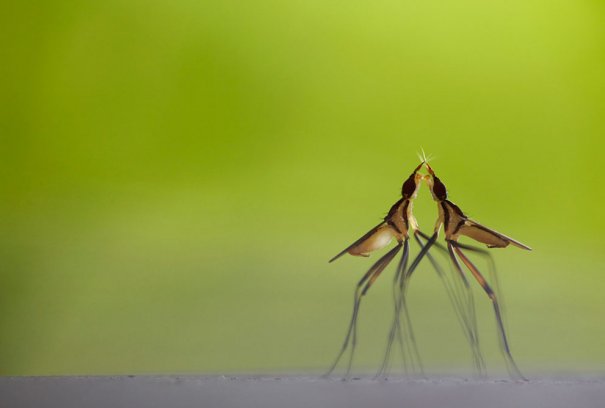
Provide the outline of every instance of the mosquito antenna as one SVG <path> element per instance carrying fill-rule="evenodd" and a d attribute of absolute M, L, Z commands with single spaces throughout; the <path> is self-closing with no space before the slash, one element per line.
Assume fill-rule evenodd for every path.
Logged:
<path fill-rule="evenodd" d="M 417 152 L 417 156 L 421 162 L 425 163 L 427 162 L 427 158 L 424 150 L 421 146 L 421 151 L 419 152 Z"/>
<path fill-rule="evenodd" d="M 430 154 L 427 156 L 423 148 L 421 146 L 421 151 L 419 152 L 417 152 L 417 156 L 421 162 L 426 163 L 427 163 L 435 159 L 435 157 L 431 154 Z"/>

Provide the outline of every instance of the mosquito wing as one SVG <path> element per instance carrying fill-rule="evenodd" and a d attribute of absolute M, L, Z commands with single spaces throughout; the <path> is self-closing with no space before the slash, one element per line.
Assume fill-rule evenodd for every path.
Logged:
<path fill-rule="evenodd" d="M 332 262 L 347 253 L 348 253 L 354 256 L 369 256 L 369 253 L 373 251 L 384 247 L 390 243 L 398 234 L 396 230 L 386 222 L 382 222 L 373 228 L 356 241 L 332 258 L 329 262 Z"/>
<path fill-rule="evenodd" d="M 458 234 L 466 236 L 477 241 L 485 244 L 491 248 L 502 248 L 511 244 L 517 247 L 527 250 L 531 250 L 531 248 L 511 238 L 484 226 L 472 220 L 467 219 L 464 224 L 459 229 Z"/>

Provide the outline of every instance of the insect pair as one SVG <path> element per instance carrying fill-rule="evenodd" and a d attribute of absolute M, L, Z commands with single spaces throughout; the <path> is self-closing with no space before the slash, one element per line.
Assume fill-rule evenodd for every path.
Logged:
<path fill-rule="evenodd" d="M 422 259 L 426 257 L 445 284 L 447 292 L 471 349 L 474 365 L 481 374 L 486 367 L 480 349 L 472 290 L 462 263 L 479 284 L 492 302 L 502 350 L 510 373 L 519 378 L 524 379 L 512 356 L 503 322 L 501 309 L 496 292 L 468 256 L 469 252 L 487 258 L 495 280 L 495 267 L 490 253 L 485 249 L 460 243 L 458 239 L 463 235 L 490 248 L 502 248 L 511 245 L 527 250 L 532 250 L 528 246 L 484 226 L 468 218 L 455 204 L 448 200 L 446 187 L 424 158 L 402 185 L 402 197 L 391 208 L 383 221 L 330 260 L 332 262 L 347 253 L 356 256 L 368 256 L 372 252 L 385 247 L 395 238 L 398 244 L 375 262 L 358 283 L 355 289 L 353 311 L 345 339 L 338 355 L 326 375 L 331 374 L 349 347 L 350 353 L 346 375 L 350 372 L 357 340 L 357 324 L 361 300 L 379 276 L 401 250 L 402 255 L 396 269 L 393 288 L 394 316 L 389 333 L 385 355 L 377 377 L 386 373 L 393 344 L 397 339 L 405 362 L 409 361 L 413 367 L 422 368 L 406 304 L 405 292 L 410 278 Z M 427 184 L 438 207 L 438 217 L 432 236 L 421 231 L 413 214 L 413 202 L 423 181 Z M 444 253 L 451 263 L 454 275 L 454 284 L 446 278 L 446 274 L 429 250 L 434 247 Z M 408 268 L 410 234 L 420 246 L 420 251 Z M 445 246 L 436 241 L 442 226 L 444 230 Z M 423 175 L 418 172 L 425 166 L 429 174 Z"/>

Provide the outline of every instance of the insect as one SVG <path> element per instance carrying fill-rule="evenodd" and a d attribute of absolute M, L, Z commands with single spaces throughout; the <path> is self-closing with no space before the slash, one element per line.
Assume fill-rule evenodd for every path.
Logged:
<path fill-rule="evenodd" d="M 402 185 L 402 198 L 394 204 L 382 222 L 330 260 L 332 262 L 347 253 L 356 256 L 368 256 L 372 252 L 386 246 L 395 238 L 398 244 L 375 262 L 358 283 L 355 290 L 352 315 L 343 344 L 334 362 L 325 375 L 331 374 L 350 345 L 350 354 L 345 377 L 349 376 L 357 340 L 357 324 L 361 299 L 384 270 L 403 248 L 403 253 L 396 270 L 393 287 L 394 317 L 388 337 L 385 355 L 377 377 L 385 373 L 388 365 L 393 344 L 396 338 L 400 346 L 405 365 L 406 361 L 406 346 L 413 365 L 417 364 L 422 373 L 422 368 L 405 299 L 410 277 L 426 255 L 434 270 L 442 280 L 457 317 L 470 344 L 476 368 L 480 372 L 486 367 L 480 350 L 473 298 L 471 288 L 459 260 L 463 263 L 482 287 L 492 302 L 494 310 L 502 347 L 509 371 L 524 379 L 512 356 L 502 321 L 500 306 L 496 294 L 478 269 L 463 252 L 468 251 L 489 259 L 490 269 L 496 270 L 490 253 L 484 249 L 459 243 L 458 238 L 463 235 L 484 244 L 489 248 L 505 247 L 510 244 L 530 251 L 528 246 L 479 224 L 465 216 L 457 206 L 447 199 L 447 190 L 423 155 L 421 162 Z M 427 182 L 434 200 L 438 202 L 438 217 L 433 234 L 429 236 L 420 230 L 413 214 L 413 201 L 422 182 Z M 429 251 L 434 247 L 444 253 L 454 267 L 456 279 L 453 285 L 448 279 L 445 272 Z M 420 251 L 408 269 L 410 231 L 420 247 Z M 436 241 L 442 225 L 444 229 L 446 247 Z M 429 174 L 423 175 L 418 173 L 424 164 Z"/>
<path fill-rule="evenodd" d="M 504 353 L 509 370 L 521 379 L 525 379 L 518 368 L 512 356 L 502 319 L 501 310 L 496 293 L 478 269 L 463 251 L 473 252 L 482 255 L 487 255 L 487 250 L 457 242 L 460 236 L 465 236 L 485 245 L 489 248 L 502 248 L 512 245 L 525 250 L 532 250 L 528 246 L 500 233 L 486 227 L 470 219 L 453 203 L 447 199 L 447 190 L 445 186 L 428 163 L 424 163 L 430 175 L 425 177 L 434 200 L 438 203 L 438 217 L 434 232 L 438 235 L 439 229 L 443 226 L 448 253 L 453 265 L 467 288 L 469 285 L 460 263 L 460 259 L 486 293 L 492 303 L 499 332 L 502 350 Z M 430 246 L 435 242 L 429 240 L 425 248 Z"/>
<path fill-rule="evenodd" d="M 345 377 L 350 372 L 357 340 L 357 322 L 361 300 L 379 276 L 403 247 L 403 253 L 396 272 L 395 281 L 403 280 L 409 254 L 409 231 L 418 229 L 418 225 L 413 213 L 413 203 L 424 176 L 417 172 L 424 165 L 422 161 L 402 185 L 402 198 L 393 204 L 383 221 L 331 259 L 330 263 L 347 253 L 356 256 L 368 256 L 372 252 L 388 245 L 393 239 L 397 239 L 397 245 L 389 251 L 370 267 L 357 284 L 354 293 L 354 301 L 352 315 L 342 347 L 334 362 L 325 375 L 331 374 L 350 345 L 351 350 Z"/>

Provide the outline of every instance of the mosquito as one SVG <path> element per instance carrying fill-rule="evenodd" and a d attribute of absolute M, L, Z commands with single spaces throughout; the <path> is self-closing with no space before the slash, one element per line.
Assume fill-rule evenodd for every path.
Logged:
<path fill-rule="evenodd" d="M 377 225 L 356 241 L 332 258 L 329 262 L 334 261 L 347 253 L 354 256 L 362 256 L 367 257 L 373 251 L 386 247 L 393 239 L 397 239 L 397 245 L 375 262 L 363 276 L 356 286 L 354 293 L 354 301 L 352 315 L 343 344 L 334 362 L 324 376 L 330 375 L 336 367 L 347 349 L 350 345 L 350 354 L 345 377 L 350 373 L 357 341 L 357 322 L 361 300 L 379 276 L 401 250 L 403 249 L 402 257 L 397 267 L 395 278 L 395 282 L 402 281 L 407 265 L 409 254 L 409 230 L 415 231 L 419 228 L 413 213 L 413 202 L 424 177 L 418 172 L 425 162 L 421 162 L 403 184 L 401 192 L 402 197 L 392 206 L 383 221 Z M 396 329 L 399 335 L 398 340 L 402 338 L 398 319 Z"/>
<path fill-rule="evenodd" d="M 467 288 L 468 282 L 461 266 L 460 261 L 464 264 L 486 293 L 492 303 L 500 339 L 500 343 L 509 371 L 522 379 L 526 380 L 517 366 L 511 353 L 502 318 L 501 310 L 496 293 L 478 269 L 463 251 L 471 252 L 485 256 L 492 256 L 484 249 L 459 243 L 458 240 L 460 236 L 465 236 L 485 245 L 489 248 L 502 248 L 512 245 L 525 250 L 532 250 L 528 246 L 480 224 L 466 216 L 459 207 L 447 199 L 447 190 L 445 186 L 428 163 L 424 162 L 429 174 L 424 179 L 428 185 L 434 200 L 438 203 L 438 217 L 433 236 L 429 238 L 423 249 L 427 251 L 433 245 L 441 227 L 444 227 L 445 240 L 447 244 L 447 249 L 451 262 Z M 407 273 L 409 277 L 413 271 L 411 266 Z"/>

